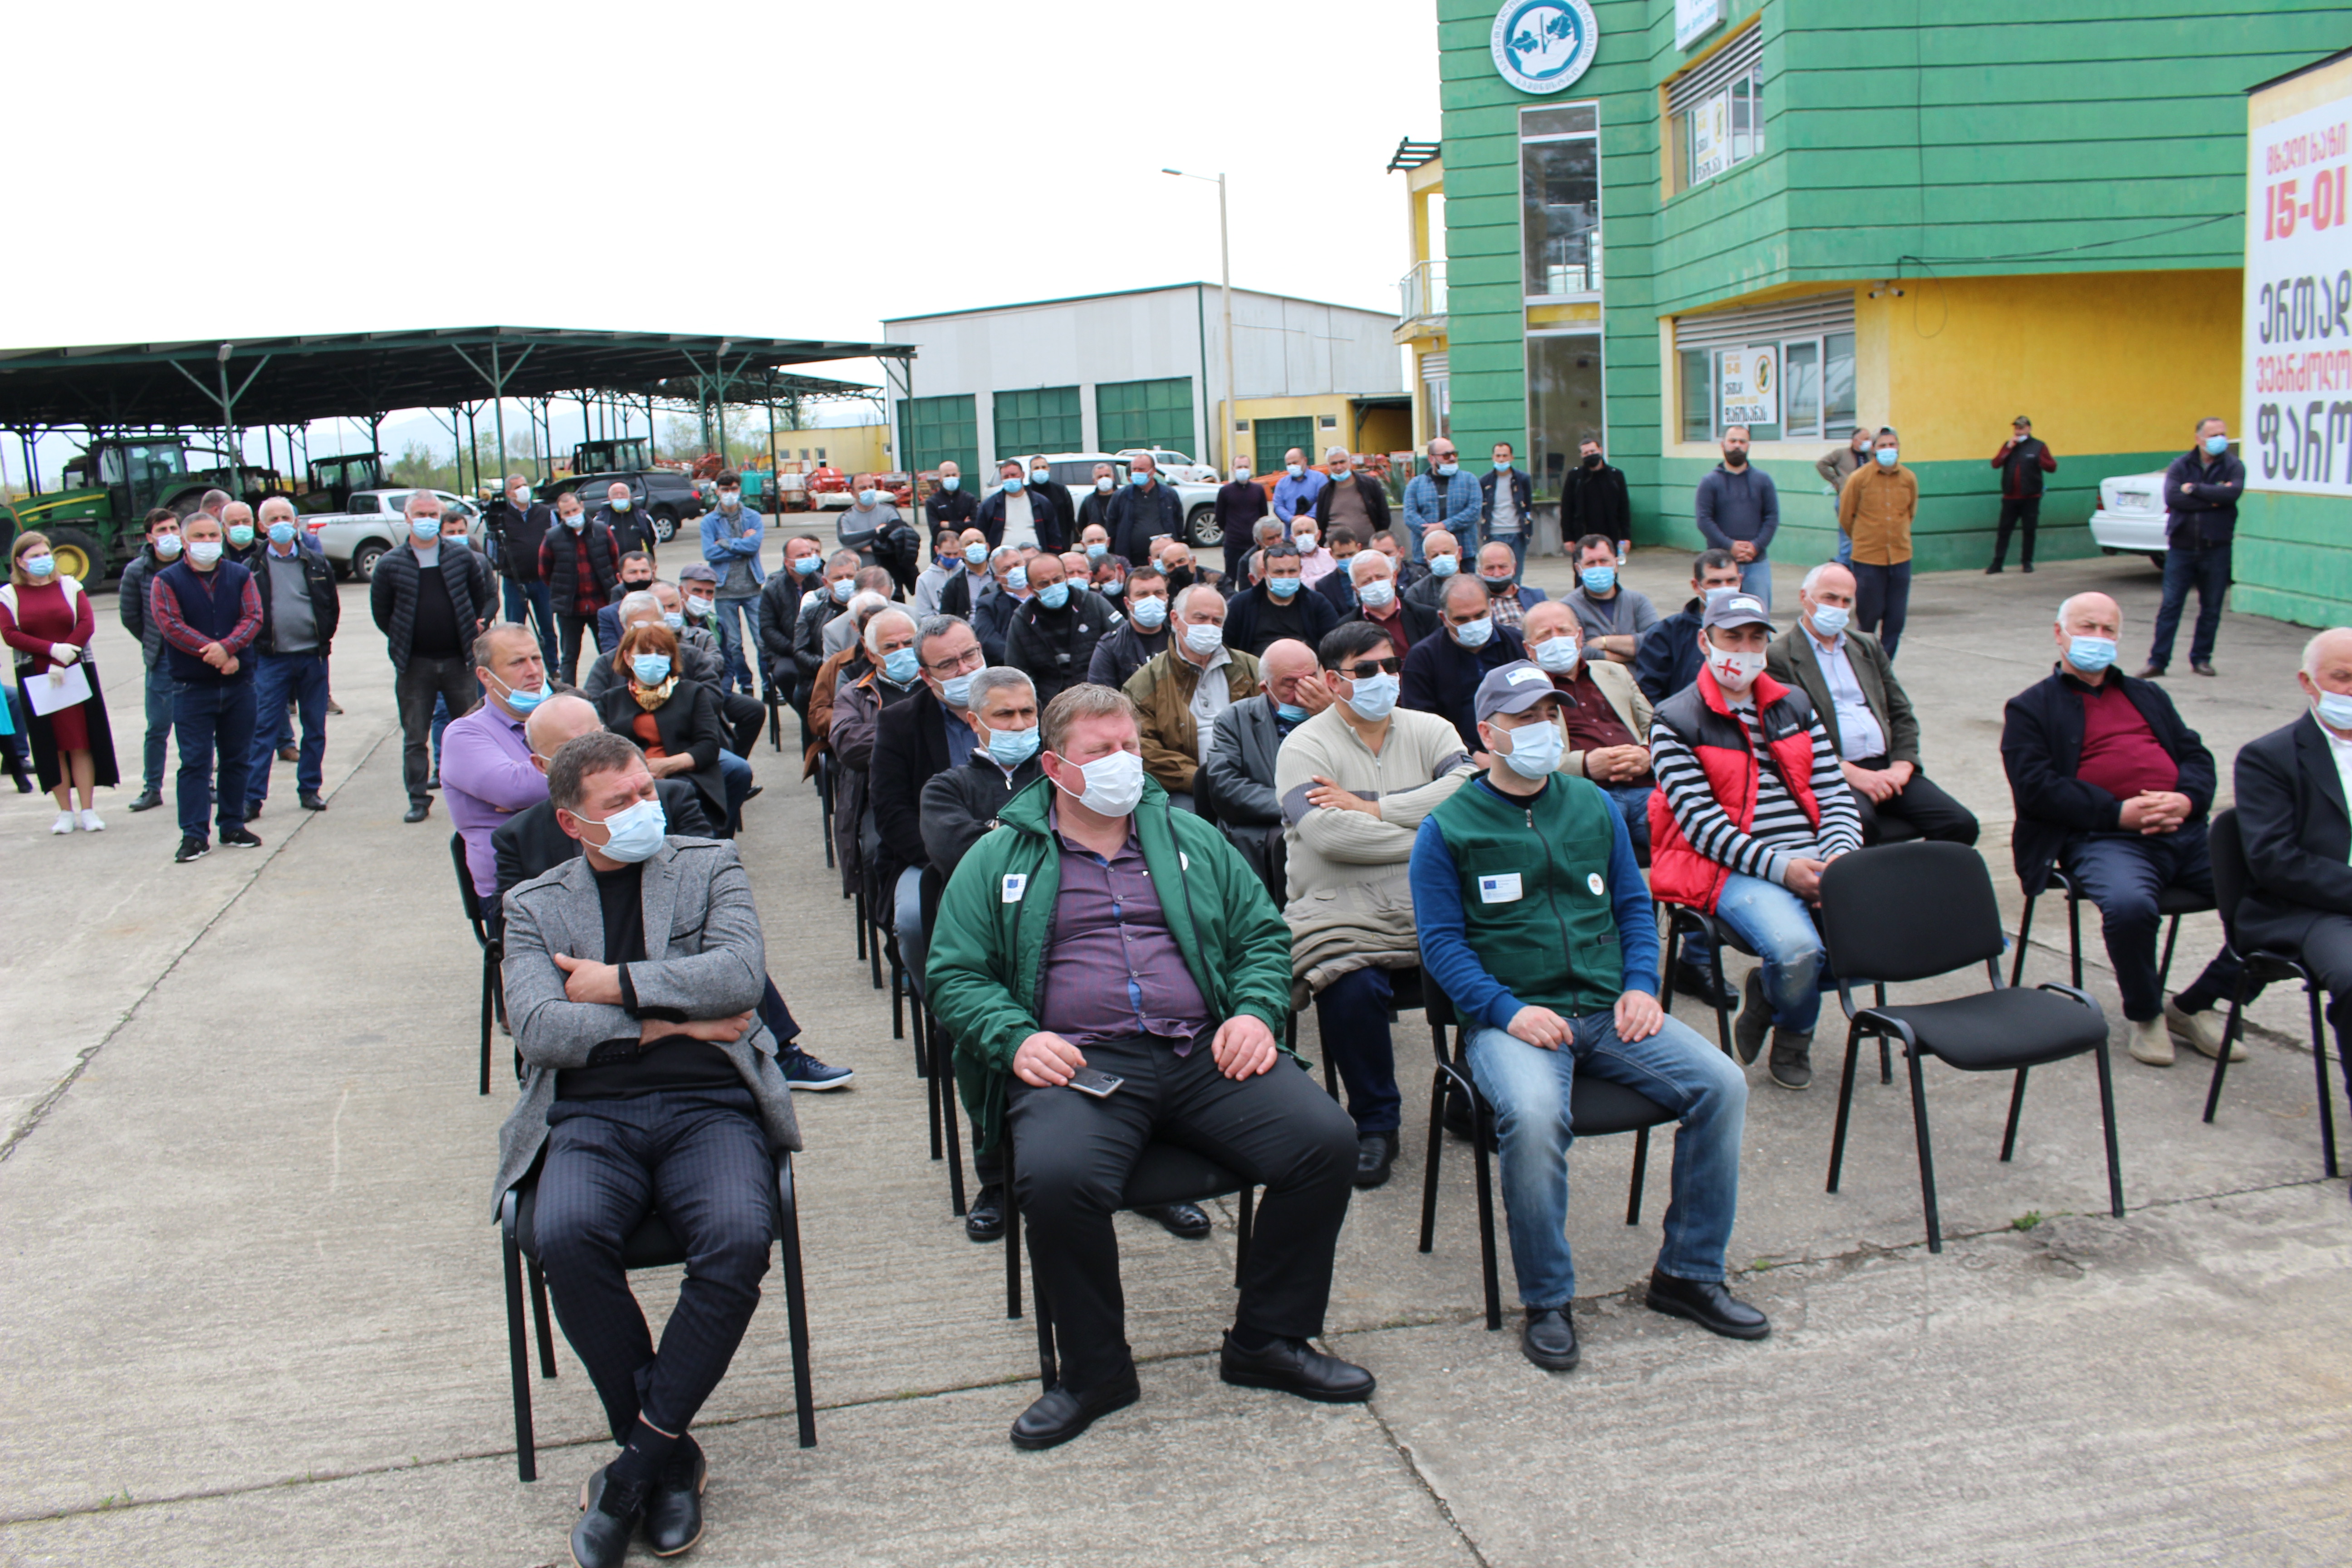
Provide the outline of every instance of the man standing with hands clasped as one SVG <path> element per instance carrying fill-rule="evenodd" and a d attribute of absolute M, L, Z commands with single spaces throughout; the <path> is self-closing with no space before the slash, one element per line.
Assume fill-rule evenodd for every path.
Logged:
<path fill-rule="evenodd" d="M 214 514 L 199 510 L 184 523 L 184 557 L 152 575 L 150 609 L 160 627 L 176 685 L 173 722 L 179 741 L 177 806 L 183 838 L 173 860 L 185 864 L 211 852 L 206 815 L 216 800 L 221 842 L 233 847 L 259 847 L 261 840 L 244 825 L 256 716 L 255 682 L 247 658 L 264 619 L 260 595 L 247 569 L 225 559 L 222 524 Z"/>
<path fill-rule="evenodd" d="M 1743 588 L 1770 608 L 1770 565 L 1766 554 L 1780 518 L 1776 487 L 1770 476 L 1749 465 L 1750 435 L 1748 427 L 1736 425 L 1727 427 L 1721 444 L 1723 461 L 1701 479 L 1695 495 L 1696 522 L 1708 547 L 1728 551 L 1741 569 Z"/>
<path fill-rule="evenodd" d="M 1571 1093 L 1580 1073 L 1628 1086 L 1680 1115 L 1665 1236 L 1645 1295 L 1648 1306 L 1731 1338 L 1761 1339 L 1770 1332 L 1768 1319 L 1725 1289 L 1725 1256 L 1735 1217 L 1747 1085 L 1737 1068 L 1659 1005 L 1655 915 L 1622 818 L 1591 782 L 1556 773 L 1564 749 L 1558 692 L 1543 669 L 1523 660 L 1487 674 L 1475 697 L 1481 746 L 1493 759 L 1487 769 L 1433 810 L 1417 828 L 1410 867 L 1423 965 L 1460 1013 L 1473 1079 L 1496 1110 L 1512 1259 L 1527 1316 L 1522 1353 L 1544 1370 L 1572 1370 L 1580 1357 L 1569 1310 L 1576 1281 L 1565 1233 Z"/>

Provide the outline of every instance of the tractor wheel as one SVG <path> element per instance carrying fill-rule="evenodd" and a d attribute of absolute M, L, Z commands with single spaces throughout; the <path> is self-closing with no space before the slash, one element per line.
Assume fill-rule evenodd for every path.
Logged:
<path fill-rule="evenodd" d="M 1193 509 L 1186 520 L 1186 531 L 1192 548 L 1208 549 L 1222 545 L 1223 533 L 1213 506 L 1202 505 Z"/>
<path fill-rule="evenodd" d="M 47 531 L 58 575 L 71 575 L 86 587 L 96 587 L 105 575 L 106 556 L 97 539 L 86 531 L 72 527 Z"/>
<path fill-rule="evenodd" d="M 370 582 L 373 570 L 386 552 L 386 547 L 379 542 L 370 541 L 359 546 L 352 557 L 351 570 L 353 580 L 361 582 Z"/>
<path fill-rule="evenodd" d="M 656 542 L 666 544 L 671 542 L 677 532 L 679 521 L 675 512 L 666 508 L 657 509 L 652 513 L 651 523 Z"/>

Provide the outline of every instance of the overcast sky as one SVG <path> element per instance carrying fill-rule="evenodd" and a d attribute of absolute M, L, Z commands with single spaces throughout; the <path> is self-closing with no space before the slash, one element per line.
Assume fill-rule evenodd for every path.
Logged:
<path fill-rule="evenodd" d="M 18 233 L 0 304 L 0 342 L 26 347 L 492 323 L 872 340 L 883 317 L 1218 277 L 1215 188 L 1160 174 L 1162 165 L 1228 174 L 1236 284 L 1390 310 L 1406 259 L 1402 178 L 1381 172 L 1399 138 L 1438 134 L 1433 0 L 1207 0 L 1153 9 L 1056 0 L 772 5 L 725 0 L 692 6 L 423 0 L 391 9 L 215 0 L 198 6 L 139 5 L 99 25 L 76 5 L 27 6 L 12 18 L 10 115 Z M 98 75 L 62 64 L 98 58 Z"/>

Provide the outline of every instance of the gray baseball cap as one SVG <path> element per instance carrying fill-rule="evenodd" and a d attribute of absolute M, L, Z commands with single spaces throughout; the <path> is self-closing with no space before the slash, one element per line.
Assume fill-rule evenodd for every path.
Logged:
<path fill-rule="evenodd" d="M 679 583 L 697 582 L 715 584 L 719 581 L 716 570 L 706 562 L 691 562 L 678 571 L 677 579 Z"/>
<path fill-rule="evenodd" d="M 1515 716 L 1525 712 L 1545 699 L 1559 695 L 1549 675 L 1533 661 L 1518 660 L 1496 668 L 1483 678 L 1475 695 L 1475 718 L 1483 722 L 1498 713 Z"/>
<path fill-rule="evenodd" d="M 1750 625 L 1760 625 L 1770 630 L 1772 624 L 1769 613 L 1762 601 L 1751 594 L 1739 590 L 1721 589 L 1708 595 L 1702 626 L 1708 628 Z"/>

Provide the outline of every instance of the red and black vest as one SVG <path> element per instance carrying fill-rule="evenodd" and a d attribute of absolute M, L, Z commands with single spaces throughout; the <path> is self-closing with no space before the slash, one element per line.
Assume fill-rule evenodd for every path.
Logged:
<path fill-rule="evenodd" d="M 1703 767 L 1715 800 L 1743 833 L 1751 827 L 1757 805 L 1759 761 L 1748 744 L 1747 728 L 1732 713 L 1710 669 L 1702 665 L 1696 682 L 1657 706 L 1653 718 L 1689 746 Z M 1811 730 L 1814 716 L 1803 693 L 1759 673 L 1752 689 L 1760 729 L 1776 773 L 1816 828 L 1822 814 L 1811 784 L 1813 755 Z M 1651 881 L 1654 897 L 1712 913 L 1730 870 L 1701 855 L 1684 836 L 1662 788 L 1653 792 L 1649 805 L 1652 841 Z"/>

